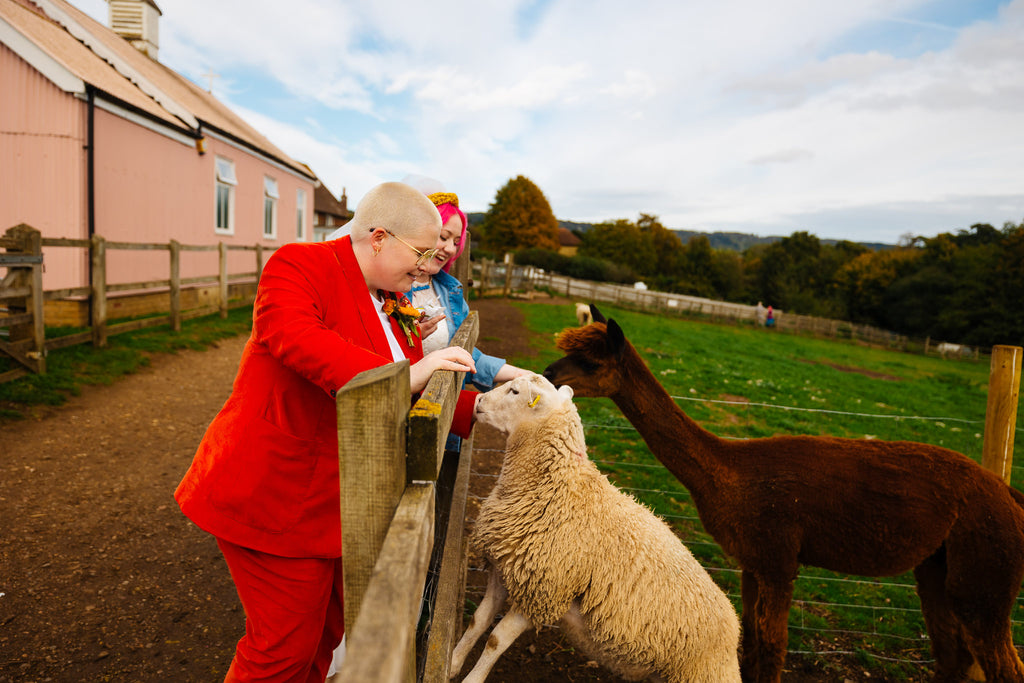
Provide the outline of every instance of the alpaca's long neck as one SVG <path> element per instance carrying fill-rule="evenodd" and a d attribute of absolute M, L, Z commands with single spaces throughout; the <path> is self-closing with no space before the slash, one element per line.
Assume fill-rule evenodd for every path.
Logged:
<path fill-rule="evenodd" d="M 623 383 L 618 392 L 610 396 L 624 415 L 639 432 L 652 452 L 690 491 L 695 497 L 720 485 L 729 468 L 729 463 L 724 460 L 724 442 L 700 426 L 680 409 L 632 347 L 627 347 L 622 368 Z"/>

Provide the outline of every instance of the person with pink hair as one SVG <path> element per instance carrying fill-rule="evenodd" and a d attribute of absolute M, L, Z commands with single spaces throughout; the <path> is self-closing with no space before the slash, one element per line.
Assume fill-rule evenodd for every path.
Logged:
<path fill-rule="evenodd" d="M 420 326 L 425 349 L 434 350 L 446 347 L 469 313 L 469 307 L 464 296 L 462 285 L 448 270 L 465 249 L 468 224 L 467 216 L 459 207 L 459 200 L 457 194 L 438 189 L 428 192 L 440 186 L 417 176 L 418 183 L 407 178 L 403 181 L 423 191 L 437 208 L 442 220 L 442 227 L 436 246 L 436 255 L 421 273 L 407 294 L 415 307 L 425 311 L 426 316 Z M 530 372 L 509 364 L 503 359 L 488 355 L 475 348 L 472 353 L 477 372 L 467 376 L 466 380 L 484 392 L 497 384 Z"/>

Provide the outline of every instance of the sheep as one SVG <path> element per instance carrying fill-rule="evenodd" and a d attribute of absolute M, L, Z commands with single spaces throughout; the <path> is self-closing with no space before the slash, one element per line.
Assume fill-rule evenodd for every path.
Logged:
<path fill-rule="evenodd" d="M 938 344 L 936 348 L 938 352 L 943 359 L 947 358 L 947 355 L 952 355 L 956 357 L 963 355 L 964 349 L 963 345 L 945 342 L 943 342 Z"/>
<path fill-rule="evenodd" d="M 581 303 L 576 303 L 576 315 L 579 326 L 585 326 L 593 321 L 589 304 Z"/>
<path fill-rule="evenodd" d="M 507 433 L 506 455 L 498 481 L 479 512 L 471 539 L 488 564 L 489 580 L 484 597 L 452 655 L 451 677 L 456 678 L 473 646 L 508 599 L 509 610 L 493 630 L 478 662 L 464 682 L 481 683 L 502 653 L 527 629 L 557 622 L 578 649 L 625 680 L 655 680 L 667 682 L 718 683 L 739 682 L 739 622 L 733 605 L 666 523 L 629 496 L 615 488 L 587 457 L 582 425 L 568 386 L 558 389 L 541 376 L 531 372 L 481 396 L 476 419 Z"/>

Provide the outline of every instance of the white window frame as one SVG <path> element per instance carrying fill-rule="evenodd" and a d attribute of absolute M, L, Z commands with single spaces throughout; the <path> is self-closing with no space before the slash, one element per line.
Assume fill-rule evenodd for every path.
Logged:
<path fill-rule="evenodd" d="M 296 237 L 297 241 L 306 241 L 307 238 L 306 233 L 306 191 L 302 188 L 298 188 L 296 192 Z"/>
<path fill-rule="evenodd" d="M 269 176 L 264 176 L 263 209 L 263 230 L 262 235 L 264 239 L 277 239 L 277 224 L 279 193 L 277 180 Z"/>
<path fill-rule="evenodd" d="M 235 189 L 238 183 L 235 173 L 235 166 L 233 161 L 225 157 L 215 156 L 215 209 L 214 226 L 216 234 L 233 235 L 235 231 Z M 220 226 L 221 210 L 221 193 L 222 189 L 226 194 L 227 207 L 226 226 Z"/>

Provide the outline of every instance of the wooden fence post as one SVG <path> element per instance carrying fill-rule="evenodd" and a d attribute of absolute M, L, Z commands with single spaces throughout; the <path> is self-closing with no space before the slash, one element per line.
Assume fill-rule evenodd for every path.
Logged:
<path fill-rule="evenodd" d="M 464 242 L 465 246 L 464 250 L 455 261 L 449 272 L 463 285 L 463 291 L 467 297 L 472 284 L 471 256 L 470 233 L 467 231 Z"/>
<path fill-rule="evenodd" d="M 9 265 L 9 272 L 0 282 L 0 294 L 6 302 L 8 315 L 3 317 L 4 324 L 9 328 L 6 340 L 0 339 L 0 352 L 7 354 L 22 366 L 35 373 L 45 373 L 45 330 L 43 310 L 44 294 L 42 284 L 43 259 L 41 233 L 27 224 L 20 224 L 9 229 L 0 238 L 0 242 L 8 252 L 0 256 L 0 264 Z M 22 372 L 20 368 L 3 374 L 13 378 Z"/>
<path fill-rule="evenodd" d="M 461 390 L 464 373 L 456 372 L 435 373 L 421 394 L 419 399 L 408 413 L 408 454 L 406 465 L 409 480 L 436 481 L 442 462 L 446 438 L 453 418 L 456 401 L 447 399 L 451 395 L 456 394 Z M 449 345 L 459 346 L 470 352 L 478 340 L 479 329 L 478 312 L 472 311 L 453 336 Z"/>
<path fill-rule="evenodd" d="M 180 332 L 182 324 L 181 307 L 180 255 L 181 251 L 181 244 L 176 240 L 172 239 L 169 244 L 170 266 L 170 318 L 172 331 Z"/>
<path fill-rule="evenodd" d="M 344 616 L 346 633 L 354 625 L 389 525 L 406 485 L 406 426 L 411 397 L 408 361 L 400 361 L 360 373 L 339 390 L 336 397 L 339 444 L 339 469 L 342 539 L 344 551 Z"/>
<path fill-rule="evenodd" d="M 506 270 L 505 273 L 505 281 L 503 291 L 503 296 L 507 298 L 510 294 L 511 290 L 512 272 L 514 265 L 514 258 L 513 253 L 509 252 L 505 254 L 504 261 Z"/>
<path fill-rule="evenodd" d="M 91 284 L 92 292 L 91 321 L 93 346 L 99 348 L 107 347 L 107 332 L 106 328 L 107 318 L 106 283 L 106 241 L 102 236 L 94 234 L 91 239 L 91 255 L 92 273 Z"/>
<path fill-rule="evenodd" d="M 1000 476 L 1008 485 L 1010 481 L 1021 370 L 1022 347 L 997 345 L 992 348 L 991 366 L 982 457 L 982 466 Z"/>
<path fill-rule="evenodd" d="M 220 317 L 226 320 L 228 313 L 228 285 L 227 256 L 228 252 L 226 243 L 222 241 L 218 242 L 219 260 L 219 295 Z"/>

